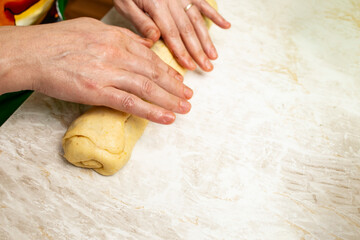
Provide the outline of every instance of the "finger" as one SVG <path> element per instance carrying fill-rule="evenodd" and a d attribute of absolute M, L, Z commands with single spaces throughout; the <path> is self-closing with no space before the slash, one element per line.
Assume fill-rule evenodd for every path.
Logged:
<path fill-rule="evenodd" d="M 159 56 L 149 49 L 147 48 L 132 42 L 131 41 L 127 49 L 128 51 L 136 56 L 139 56 L 144 58 L 153 63 L 164 71 L 168 73 L 171 77 L 173 77 L 179 81 L 183 81 L 183 76 L 170 66 L 167 64 L 162 60 L 161 60 Z"/>
<path fill-rule="evenodd" d="M 107 87 L 102 90 L 99 101 L 101 105 L 107 106 L 120 111 L 126 112 L 151 121 L 162 124 L 170 124 L 174 122 L 176 117 L 174 113 L 157 106 L 149 103 L 142 100 L 136 96 L 112 87 Z"/>
<path fill-rule="evenodd" d="M 181 37 L 177 27 L 174 21 L 172 16 L 171 16 L 168 8 L 166 5 L 162 5 L 158 7 L 149 8 L 148 12 L 153 18 L 155 22 L 161 31 L 164 40 L 166 44 L 169 48 L 178 62 L 184 67 L 191 70 L 195 70 L 196 66 L 194 62 L 185 47 L 181 39 Z"/>
<path fill-rule="evenodd" d="M 211 71 L 213 68 L 213 66 L 204 52 L 191 22 L 180 3 L 181 2 L 176 2 L 170 6 L 170 10 L 180 32 L 183 41 L 187 49 L 193 58 L 203 70 L 207 71 Z"/>
<path fill-rule="evenodd" d="M 132 55 L 128 57 L 127 64 L 125 68 L 127 71 L 136 73 L 148 78 L 165 90 L 174 95 L 178 97 L 186 99 L 190 99 L 193 95 L 193 91 L 182 82 L 177 80 L 162 69 L 153 61 L 150 61 L 140 56 Z M 141 63 L 142 68 L 139 68 L 139 63 Z"/>
<path fill-rule="evenodd" d="M 222 17 L 210 4 L 208 4 L 206 0 L 194 0 L 195 5 L 197 6 L 201 13 L 202 13 L 207 17 L 212 20 L 215 24 L 222 28 L 226 29 L 231 27 L 231 24 Z"/>
<path fill-rule="evenodd" d="M 117 27 L 119 31 L 123 33 L 138 43 L 139 43 L 149 48 L 150 47 L 152 46 L 154 42 L 151 39 L 143 38 L 138 35 L 134 33 L 130 30 L 125 28 Z"/>
<path fill-rule="evenodd" d="M 202 46 L 202 47 L 209 58 L 213 60 L 217 58 L 218 56 L 216 49 L 210 37 L 208 29 L 201 14 L 195 5 L 186 12 L 189 18 L 193 25 L 197 36 Z"/>
<path fill-rule="evenodd" d="M 120 77 L 116 79 L 112 79 L 112 86 L 125 91 L 133 94 L 141 98 L 159 106 L 173 112 L 184 114 L 189 112 L 191 108 L 191 104 L 187 101 L 171 94 L 166 91 L 160 87 L 154 82 L 147 78 L 141 75 L 131 72 L 125 71 L 121 71 L 119 74 Z"/>
<path fill-rule="evenodd" d="M 115 7 L 119 13 L 123 15 L 132 22 L 137 30 L 145 37 L 150 39 L 154 42 L 156 42 L 160 37 L 160 31 L 154 22 L 132 1 L 114 1 Z"/>

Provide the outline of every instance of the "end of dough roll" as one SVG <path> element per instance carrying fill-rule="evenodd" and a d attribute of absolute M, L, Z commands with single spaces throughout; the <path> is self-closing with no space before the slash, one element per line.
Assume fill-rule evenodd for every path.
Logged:
<path fill-rule="evenodd" d="M 64 156 L 68 161 L 76 166 L 93 169 L 97 172 L 103 175 L 111 175 L 117 172 L 126 164 L 130 157 L 133 147 L 142 134 L 148 122 L 147 120 L 105 107 L 93 107 L 73 122 L 63 138 L 62 144 L 64 151 Z M 165 62 L 181 74 L 184 75 L 186 70 L 179 65 L 174 58 L 171 53 L 162 40 L 158 40 L 151 49 Z M 212 23 L 210 19 L 204 17 L 205 24 L 209 29 Z M 217 9 L 216 1 L 212 0 L 206 0 L 211 6 Z"/>
<path fill-rule="evenodd" d="M 86 168 L 90 168 L 103 175 L 112 175 L 122 168 L 130 158 L 133 147 L 142 134 L 148 122 L 147 120 L 121 112 L 105 107 L 93 107 L 73 122 L 66 133 L 63 139 L 62 144 L 64 151 L 64 156 L 68 161 L 76 166 Z"/>

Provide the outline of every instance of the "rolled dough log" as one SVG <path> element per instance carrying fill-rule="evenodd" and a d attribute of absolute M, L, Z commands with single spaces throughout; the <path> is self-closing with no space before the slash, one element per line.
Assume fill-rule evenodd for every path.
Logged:
<path fill-rule="evenodd" d="M 147 120 L 119 111 L 105 107 L 93 107 L 78 118 L 71 124 L 62 141 L 64 156 L 69 162 L 76 166 L 86 168 L 91 168 L 103 175 L 112 175 L 122 168 L 130 158 L 133 147 L 142 134 L 148 122 Z M 162 40 L 158 40 L 151 49 L 166 63 L 183 75 L 185 74 L 185 69 L 178 64 Z M 212 0 L 207 0 L 216 10 L 217 8 L 216 2 Z M 209 19 L 204 18 L 206 24 L 209 29 L 212 23 Z"/>

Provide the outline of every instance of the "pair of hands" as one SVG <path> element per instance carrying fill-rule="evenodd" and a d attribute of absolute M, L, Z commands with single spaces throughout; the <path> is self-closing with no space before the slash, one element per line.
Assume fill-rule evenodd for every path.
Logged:
<path fill-rule="evenodd" d="M 0 53 L 3 67 L 0 71 L 0 93 L 28 89 L 36 90 L 50 96 L 64 100 L 93 105 L 102 105 L 133 114 L 161 124 L 171 124 L 175 119 L 174 112 L 183 114 L 190 111 L 191 105 L 187 100 L 191 98 L 193 94 L 192 90 L 183 84 L 182 76 L 166 64 L 158 57 L 149 48 L 161 35 L 181 65 L 189 69 L 195 69 L 194 59 L 205 71 L 210 71 L 213 67 L 208 65 L 209 59 L 215 59 L 217 55 L 204 24 L 201 15 L 196 6 L 207 16 L 220 26 L 225 28 L 230 26 L 222 17 L 203 0 L 193 0 L 194 5 L 186 14 L 183 7 L 186 1 L 181 0 L 115 0 L 115 7 L 129 18 L 146 38 L 142 38 L 128 30 L 113 26 L 106 25 L 94 19 L 84 18 L 66 21 L 58 23 L 25 27 L 0 27 L 0 43 L 2 47 Z"/>

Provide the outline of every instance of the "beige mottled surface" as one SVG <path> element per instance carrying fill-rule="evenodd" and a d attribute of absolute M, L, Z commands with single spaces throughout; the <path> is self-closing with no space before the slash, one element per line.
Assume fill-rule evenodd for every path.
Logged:
<path fill-rule="evenodd" d="M 223 31 L 215 27 L 211 31 L 220 55 L 211 74 L 196 72 L 186 74 L 186 81 L 195 91 L 191 114 L 179 116 L 175 124 L 168 126 L 150 124 L 136 146 L 130 161 L 120 172 L 110 177 L 104 177 L 88 170 L 73 167 L 61 157 L 61 138 L 69 124 L 82 110 L 79 105 L 67 103 L 36 94 L 0 129 L 0 239 L 288 239 L 360 239 L 360 2 L 355 0 L 305 1 L 284 0 L 262 1 L 229 0 L 219 2 L 219 9 L 234 23 L 231 31 Z M 104 21 L 117 24 L 119 20 L 112 13 Z"/>

